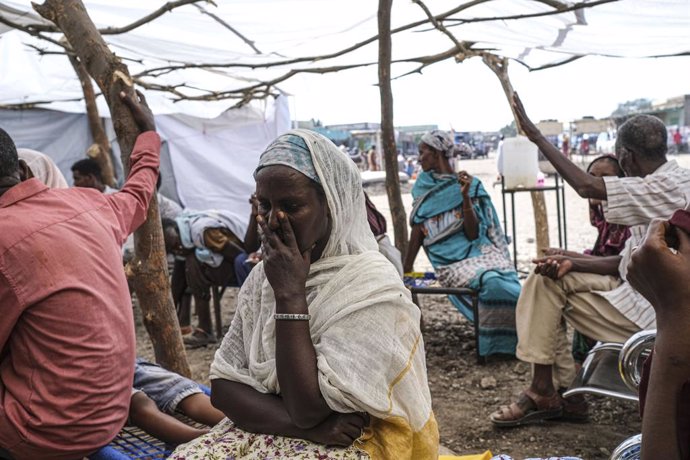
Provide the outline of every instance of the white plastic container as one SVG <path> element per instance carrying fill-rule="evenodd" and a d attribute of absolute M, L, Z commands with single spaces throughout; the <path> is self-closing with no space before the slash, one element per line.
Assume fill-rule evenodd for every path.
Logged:
<path fill-rule="evenodd" d="M 506 138 L 503 142 L 503 171 L 505 187 L 510 189 L 522 187 L 533 187 L 537 184 L 538 166 L 538 148 L 527 137 L 521 136 L 510 138 Z"/>

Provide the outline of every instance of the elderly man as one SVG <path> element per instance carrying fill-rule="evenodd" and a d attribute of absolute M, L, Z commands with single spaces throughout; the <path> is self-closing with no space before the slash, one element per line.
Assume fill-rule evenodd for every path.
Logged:
<path fill-rule="evenodd" d="M 635 116 L 619 127 L 616 145 L 616 154 L 627 177 L 595 177 L 583 171 L 552 146 L 527 117 L 517 95 L 513 105 L 520 123 L 528 137 L 536 144 L 565 180 L 584 198 L 604 200 L 604 212 L 607 222 L 631 226 L 631 237 L 619 256 L 592 258 L 578 258 L 567 256 L 553 256 L 536 260 L 535 272 L 525 282 L 516 309 L 518 338 L 517 357 L 535 366 L 531 384 L 513 404 L 504 406 L 490 416 L 496 426 L 507 427 L 559 417 L 582 420 L 587 417 L 585 401 L 564 401 L 556 390 L 568 386 L 574 377 L 574 363 L 568 348 L 564 319 L 583 334 L 600 341 L 623 342 L 636 331 L 655 327 L 655 313 L 650 303 L 626 282 L 627 267 L 632 251 L 641 241 L 651 220 L 655 218 L 669 218 L 675 210 L 685 208 L 690 201 L 690 171 L 679 167 L 675 161 L 666 161 L 667 133 L 663 122 L 653 116 Z"/>
<path fill-rule="evenodd" d="M 142 100 L 122 94 L 141 131 L 131 155 L 131 172 L 122 191 L 108 195 L 89 188 L 51 189 L 35 178 L 27 179 L 25 166 L 18 161 L 16 148 L 8 134 L 0 131 L 0 307 L 0 456 L 21 459 L 72 459 L 86 456 L 112 440 L 127 419 L 134 368 L 135 340 L 131 301 L 121 262 L 120 247 L 127 235 L 143 223 L 158 174 L 160 139 L 156 133 L 152 115 Z"/>

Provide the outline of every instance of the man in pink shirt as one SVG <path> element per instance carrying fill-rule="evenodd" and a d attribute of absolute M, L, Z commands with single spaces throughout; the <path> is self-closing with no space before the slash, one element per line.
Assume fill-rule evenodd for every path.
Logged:
<path fill-rule="evenodd" d="M 129 234 L 144 222 L 158 174 L 160 139 L 156 133 L 152 115 L 140 93 L 139 97 L 122 95 L 141 131 L 131 155 L 131 171 L 121 192 L 109 195 L 87 188 L 50 189 L 34 178 L 25 180 L 23 165 L 18 161 L 15 147 L 10 137 L 0 129 L 0 458 L 8 454 L 17 459 L 71 459 L 84 457 L 112 440 L 127 419 L 135 359 L 135 340 L 131 302 L 121 261 L 121 246 Z"/>

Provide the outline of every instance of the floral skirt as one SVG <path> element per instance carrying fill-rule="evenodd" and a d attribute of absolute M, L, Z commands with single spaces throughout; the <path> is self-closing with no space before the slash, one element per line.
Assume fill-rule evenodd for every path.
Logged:
<path fill-rule="evenodd" d="M 279 436 L 249 433 L 239 429 L 228 419 L 224 419 L 207 434 L 178 447 L 169 458 L 175 460 L 221 460 L 237 460 L 241 459 L 254 460 L 277 459 L 303 459 L 334 460 L 338 459 L 357 460 L 369 459 L 368 454 L 354 445 L 347 448 L 335 447 L 329 447 L 304 440 Z"/>

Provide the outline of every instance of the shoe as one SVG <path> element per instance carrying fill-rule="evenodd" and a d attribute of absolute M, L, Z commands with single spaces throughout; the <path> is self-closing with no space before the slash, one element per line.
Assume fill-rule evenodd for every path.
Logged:
<path fill-rule="evenodd" d="M 193 333 L 183 336 L 183 342 L 188 349 L 193 349 L 202 347 L 206 347 L 207 345 L 216 343 L 216 339 L 214 335 L 206 332 L 200 329 L 196 329 Z"/>
<path fill-rule="evenodd" d="M 535 392 L 528 388 L 520 394 L 518 400 L 507 406 L 503 406 L 493 413 L 490 417 L 490 421 L 497 427 L 506 428 L 519 426 L 527 424 L 536 423 L 556 418 L 561 417 L 563 413 L 563 401 L 560 395 L 556 392 L 549 396 L 544 396 L 536 394 Z"/>

